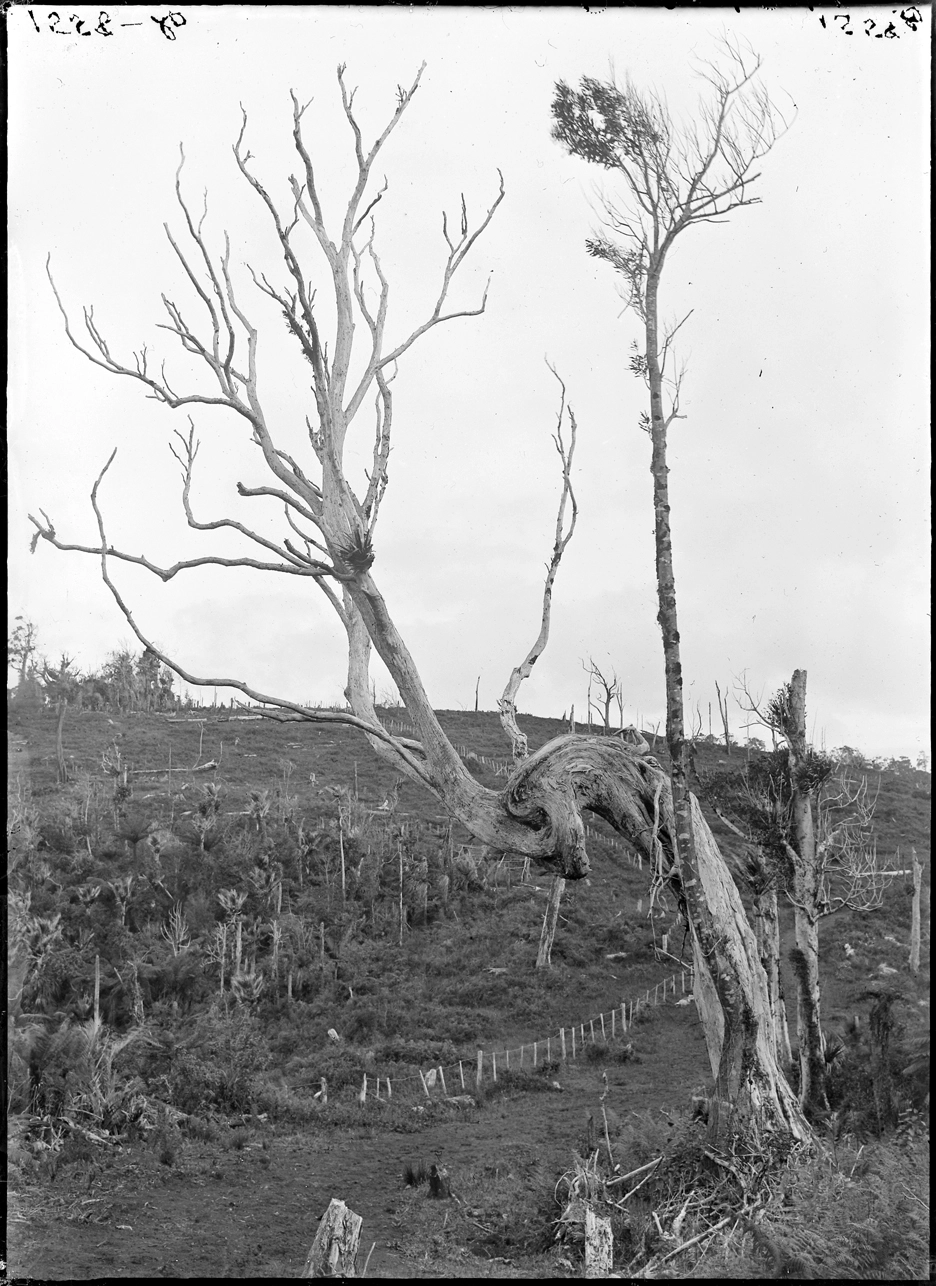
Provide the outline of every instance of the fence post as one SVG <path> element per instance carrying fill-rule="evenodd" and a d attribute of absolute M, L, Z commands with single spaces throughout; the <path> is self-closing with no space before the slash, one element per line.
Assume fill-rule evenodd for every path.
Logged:
<path fill-rule="evenodd" d="M 420 1069 L 418 1069 L 420 1078 L 426 1097 L 429 1098 L 431 1097 L 426 1081 L 425 1077 Z"/>
<path fill-rule="evenodd" d="M 616 1038 L 615 1037 L 616 1017 L 616 1009 L 611 1010 L 612 1026 L 612 1039 Z"/>
<path fill-rule="evenodd" d="M 477 1055 L 476 1088 L 480 1088 L 482 1083 L 483 1061 L 483 1052 L 479 1048 Z"/>
<path fill-rule="evenodd" d="M 367 1090 L 367 1083 L 368 1077 L 366 1071 L 363 1076 L 363 1082 L 361 1090 L 359 1094 L 359 1102 L 361 1106 L 364 1106 L 366 1102 Z"/>
<path fill-rule="evenodd" d="M 496 1051 L 492 1051 L 492 1073 L 493 1081 L 496 1083 L 497 1078 L 496 1073 Z"/>
<path fill-rule="evenodd" d="M 442 1087 L 443 1094 L 446 1098 L 448 1097 L 445 1083 L 444 1074 L 441 1064 L 438 1070 L 441 1083 Z"/>
<path fill-rule="evenodd" d="M 607 1040 L 605 1029 L 604 1017 L 603 1012 L 600 1016 L 600 1022 L 603 1041 Z"/>
<path fill-rule="evenodd" d="M 463 1065 L 461 1060 L 459 1060 L 459 1071 L 461 1088 L 464 1092 L 465 1087 L 464 1074 L 463 1069 Z"/>
<path fill-rule="evenodd" d="M 566 1051 L 565 1028 L 560 1029 L 560 1034 L 562 1054 L 562 1061 L 565 1061 L 567 1056 Z"/>
<path fill-rule="evenodd" d="M 594 1044 L 595 1040 L 594 1022 L 592 1018 L 590 1021 L 590 1025 L 591 1043 Z"/>
<path fill-rule="evenodd" d="M 576 1032 L 573 1024 L 572 1030 L 572 1058 L 574 1059 L 576 1056 Z"/>

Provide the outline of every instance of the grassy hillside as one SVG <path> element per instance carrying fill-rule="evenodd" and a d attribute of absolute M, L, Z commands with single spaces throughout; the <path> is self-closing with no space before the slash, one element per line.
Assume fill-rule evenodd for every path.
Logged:
<path fill-rule="evenodd" d="M 66 1125 L 75 1131 L 64 1155 L 75 1160 L 89 1119 L 111 1139 L 147 1138 L 155 1184 L 169 1167 L 181 1185 L 176 1216 L 182 1225 L 205 1178 L 237 1184 L 266 1128 L 326 1137 L 309 1161 L 281 1163 L 282 1195 L 264 1197 L 263 1153 L 251 1194 L 273 1230 L 293 1188 L 327 1169 L 330 1196 L 355 1192 L 348 1175 L 360 1173 L 359 1209 L 377 1226 L 402 1220 L 442 1275 L 475 1275 L 463 1252 L 523 1265 L 502 1275 L 556 1276 L 555 1186 L 574 1149 L 587 1156 L 607 1106 L 611 1160 L 636 1167 L 692 1133 L 688 1097 L 710 1077 L 695 1011 L 671 1003 L 646 1013 L 624 1042 L 588 1044 L 579 1063 L 501 1070 L 465 1116 L 425 1098 L 418 1073 L 439 1065 L 472 1070 L 477 1052 L 529 1046 L 647 992 L 690 960 L 672 904 L 658 903 L 649 916 L 648 873 L 597 818 L 589 836 L 592 876 L 566 888 L 550 970 L 534 968 L 550 874 L 475 844 L 428 792 L 395 777 L 354 730 L 225 717 L 70 714 L 63 728 L 69 783 L 57 783 L 54 715 L 14 713 L 10 723 L 12 922 L 29 960 L 11 1092 L 36 1158 L 61 1156 Z M 875 913 L 840 913 L 822 921 L 824 1025 L 848 1038 L 855 1013 L 866 1017 L 882 976 L 896 995 L 895 1051 L 916 1049 L 927 1026 L 928 934 L 920 977 L 906 974 L 910 882 L 896 878 Z M 880 864 L 903 866 L 914 844 L 929 876 L 929 775 L 907 768 L 880 775 L 876 821 Z M 386 1190 L 397 1186 L 402 1143 L 414 1130 L 451 1163 L 474 1216 L 442 1225 L 407 1194 L 386 1204 Z M 503 783 L 508 748 L 495 713 L 440 712 L 440 721 L 477 779 L 494 788 Z M 44 1259 L 27 1258 L 33 1276 L 101 1275 L 94 1241 L 77 1261 L 70 1223 Z M 303 1246 L 259 1252 L 259 1229 L 247 1257 L 227 1265 L 226 1275 L 292 1276 Z M 698 774 L 725 767 L 744 753 L 706 744 L 695 752 Z M 635 1255 L 655 1207 L 632 1204 L 640 1218 L 614 1235 Z M 558 720 L 522 718 L 533 749 L 566 730 Z M 114 1155 L 106 1174 L 136 1196 L 150 1180 L 122 1173 Z M 89 1034 L 97 962 L 104 1028 Z M 387 1251 L 375 1275 L 400 1276 L 403 1252 Z M 737 851 L 738 839 L 712 816 L 712 829 L 727 855 Z M 374 1078 L 391 1076 L 394 1101 L 374 1101 Z M 235 1004 L 231 989 L 239 942 L 244 1004 Z M 153 1225 L 154 1270 L 166 1254 L 166 1235 Z M 406 724 L 403 710 L 384 710 L 387 726 Z M 121 1046 L 143 1019 L 146 1040 Z M 144 1271 L 118 1255 L 119 1276 Z M 174 1119 L 201 1133 L 185 1144 Z M 324 1076 L 329 1110 L 312 1097 Z M 233 1223 L 225 1246 L 249 1236 Z M 785 952 L 793 927 L 784 907 Z M 357 1101 L 366 1072 L 371 1096 Z M 563 1092 L 540 1106 L 555 1083 Z M 203 1276 L 219 1266 L 199 1260 Z"/>
<path fill-rule="evenodd" d="M 218 888 L 243 880 L 264 848 L 284 866 L 285 909 L 299 902 L 337 932 L 341 919 L 333 871 L 329 869 L 324 910 L 300 884 L 315 866 L 335 865 L 340 789 L 351 792 L 343 807 L 347 867 L 373 859 L 380 888 L 371 905 L 371 932 L 388 952 L 399 945 L 399 909 L 393 905 L 393 870 L 400 829 L 407 831 L 404 884 L 425 865 L 429 884 L 468 845 L 465 869 L 448 873 L 454 901 L 447 907 L 431 890 L 422 915 L 407 907 L 404 950 L 425 951 L 428 967 L 444 941 L 459 970 L 459 1009 L 468 1009 L 476 1037 L 491 1038 L 533 1010 L 543 1031 L 576 1016 L 565 1012 L 571 990 L 587 1006 L 608 1007 L 617 991 L 646 987 L 648 970 L 658 973 L 653 926 L 647 919 L 647 876 L 634 867 L 626 848 L 598 818 L 591 823 L 592 878 L 568 887 L 554 955 L 557 968 L 546 980 L 529 967 L 536 950 L 549 874 L 535 870 L 521 883 L 523 860 L 509 857 L 496 867 L 428 791 L 394 776 L 356 731 L 333 726 L 276 723 L 206 714 L 178 721 L 156 716 L 82 712 L 68 718 L 63 736 L 71 783 L 56 785 L 55 716 L 40 711 L 30 717 L 14 714 L 10 727 L 27 742 L 31 790 L 39 815 L 39 849 L 50 859 L 66 857 L 71 884 L 133 872 L 139 877 L 127 911 L 136 926 L 168 914 L 167 892 L 205 927 L 221 912 L 208 904 Z M 871 782 L 878 795 L 875 822 L 879 865 L 908 867 L 909 847 L 915 845 L 929 879 L 929 775 L 912 769 L 901 775 L 886 771 Z M 477 778 L 494 789 L 503 783 L 507 744 L 497 714 L 441 711 L 439 720 Z M 909 884 L 896 878 L 881 911 L 863 918 L 903 943 L 909 930 Z M 192 829 L 209 780 L 219 789 L 218 817 L 209 834 L 210 853 L 192 853 L 197 838 Z M 695 752 L 698 773 L 743 760 L 744 751 L 703 744 Z M 822 923 L 830 943 L 848 940 L 865 927 L 863 919 L 845 911 Z M 527 716 L 522 720 L 533 750 L 568 729 L 559 721 Z M 175 833 L 160 856 L 161 877 L 151 869 L 152 847 L 144 836 L 158 827 Z M 712 831 L 728 856 L 738 849 L 740 841 L 711 813 Z M 115 813 L 114 792 L 120 769 L 127 769 L 130 793 Z M 34 891 L 34 909 L 62 894 L 52 886 Z M 387 726 L 407 726 L 404 710 L 381 711 Z M 833 990 L 827 1012 L 843 1011 L 853 1000 Z M 606 955 L 627 951 L 626 966 L 607 967 Z M 393 813 L 381 811 L 397 785 L 399 793 Z M 352 969 L 338 970 L 358 997 Z M 508 975 L 484 975 L 484 967 L 508 967 Z M 264 839 L 256 813 L 265 806 Z M 459 1028 L 450 1021 L 441 1025 L 447 1034 Z M 657 939 L 668 918 L 659 916 Z M 653 747 L 664 764 L 665 750 Z"/>

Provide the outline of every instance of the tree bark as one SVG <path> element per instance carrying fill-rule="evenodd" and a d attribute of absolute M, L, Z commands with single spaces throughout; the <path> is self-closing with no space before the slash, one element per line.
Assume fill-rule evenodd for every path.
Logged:
<path fill-rule="evenodd" d="M 913 894 L 911 916 L 910 950 L 909 965 L 911 974 L 915 975 L 919 973 L 920 961 L 921 915 L 922 864 L 919 860 L 915 848 L 912 848 Z"/>
<path fill-rule="evenodd" d="M 810 1132 L 798 1102 L 777 1060 L 777 1045 L 767 977 L 759 958 L 758 947 L 737 890 L 696 800 L 690 795 L 697 887 L 691 891 L 695 910 L 688 918 L 692 932 L 697 1010 L 701 1016 L 716 1087 L 715 1100 L 709 1115 L 709 1130 L 713 1139 L 721 1138 L 740 1128 L 756 1138 L 772 1130 L 788 1133 L 797 1139 L 807 1139 Z"/>
<path fill-rule="evenodd" d="M 796 937 L 797 1023 L 800 1076 L 799 1099 L 804 1108 L 826 1109 L 824 1041 L 821 1024 L 818 912 L 821 891 L 813 809 L 813 792 L 804 773 L 807 766 L 806 717 L 806 670 L 795 670 L 791 679 L 788 720 L 784 730 L 788 741 L 793 823 L 792 886 Z"/>
<path fill-rule="evenodd" d="M 793 1062 L 780 969 L 780 942 L 778 900 L 776 886 L 754 894 L 753 925 L 760 960 L 766 974 L 769 1000 L 775 1031 L 777 1060 L 785 1075 L 789 1074 Z"/>
<path fill-rule="evenodd" d="M 63 746 L 63 728 L 68 706 L 67 702 L 64 698 L 59 700 L 58 707 L 58 718 L 56 732 L 56 749 L 59 784 L 64 784 L 67 780 L 67 769 Z"/>

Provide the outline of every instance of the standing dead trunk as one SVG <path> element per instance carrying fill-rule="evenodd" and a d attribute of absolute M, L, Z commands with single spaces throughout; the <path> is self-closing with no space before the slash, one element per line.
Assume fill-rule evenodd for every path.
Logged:
<path fill-rule="evenodd" d="M 747 919 L 736 884 L 730 876 L 695 797 L 689 797 L 698 892 L 694 900 L 698 915 L 690 915 L 695 975 L 694 990 L 716 1084 L 714 1102 L 709 1117 L 709 1133 L 714 1140 L 740 1129 L 756 1138 L 766 1131 L 779 1130 L 801 1140 L 809 1137 L 809 1128 L 777 1057 L 778 1042 L 770 1000 L 767 976 L 760 960 L 755 936 Z"/>
<path fill-rule="evenodd" d="M 790 685 L 784 729 L 788 742 L 793 838 L 791 897 L 794 907 L 796 946 L 794 961 L 797 986 L 797 1036 L 799 1045 L 800 1101 L 804 1108 L 826 1110 L 824 1040 L 821 1026 L 819 960 L 819 932 L 820 876 L 814 822 L 814 793 L 809 771 L 806 736 L 806 670 L 795 670 Z"/>
<path fill-rule="evenodd" d="M 356 1260 L 363 1220 L 341 1200 L 333 1197 L 321 1220 L 301 1275 L 305 1278 L 326 1277 L 356 1277 Z"/>
<path fill-rule="evenodd" d="M 729 723 L 728 719 L 727 690 L 723 698 L 718 684 L 716 680 L 717 705 L 722 722 L 726 753 L 729 757 L 731 754 L 731 745 Z"/>
<path fill-rule="evenodd" d="M 753 925 L 759 957 L 767 978 L 768 994 L 775 1032 L 777 1061 L 787 1076 L 793 1063 L 780 968 L 780 940 L 778 902 L 776 886 L 772 885 L 763 891 L 755 891 L 753 910 Z"/>
<path fill-rule="evenodd" d="M 57 708 L 58 718 L 56 730 L 56 752 L 59 784 L 67 783 L 67 769 L 63 745 L 63 729 L 68 706 L 68 701 L 63 698 L 59 700 Z"/>
<path fill-rule="evenodd" d="M 921 915 L 922 864 L 919 860 L 914 846 L 911 850 L 913 879 L 913 897 L 912 901 L 909 968 L 912 975 L 919 974 L 920 960 Z"/>
<path fill-rule="evenodd" d="M 549 968 L 551 964 L 551 955 L 557 924 L 562 895 L 566 881 L 560 876 L 555 876 L 551 884 L 541 934 L 536 963 L 536 968 Z"/>

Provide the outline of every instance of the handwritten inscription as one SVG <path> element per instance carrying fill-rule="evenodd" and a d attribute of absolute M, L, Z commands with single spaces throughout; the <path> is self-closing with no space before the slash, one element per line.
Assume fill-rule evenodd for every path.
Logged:
<path fill-rule="evenodd" d="M 44 18 L 37 19 L 34 9 L 27 9 L 37 34 L 47 32 L 55 35 L 89 37 L 95 34 L 105 37 L 112 37 L 115 33 L 114 28 L 138 27 L 145 26 L 145 22 L 115 22 L 107 11 L 99 10 L 97 23 L 92 26 L 90 20 L 73 13 L 66 17 L 62 11 L 49 11 Z M 186 19 L 180 11 L 169 11 L 164 16 L 150 15 L 150 21 L 156 25 L 163 36 L 172 42 L 176 39 L 176 30 L 186 25 Z"/>
<path fill-rule="evenodd" d="M 821 26 L 826 29 L 839 31 L 846 35 L 851 36 L 862 30 L 865 35 L 878 39 L 894 39 L 900 36 L 902 29 L 890 20 L 886 26 L 871 18 L 855 19 L 857 25 L 853 25 L 851 15 L 846 13 L 836 13 L 831 15 L 828 22 L 824 15 L 820 15 L 819 20 Z M 905 28 L 915 32 L 923 21 L 920 9 L 914 4 L 900 11 L 892 10 L 892 16 L 905 24 Z"/>

